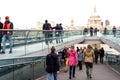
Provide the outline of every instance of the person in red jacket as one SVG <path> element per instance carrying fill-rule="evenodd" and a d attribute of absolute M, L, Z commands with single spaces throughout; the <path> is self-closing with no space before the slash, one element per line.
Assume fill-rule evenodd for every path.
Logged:
<path fill-rule="evenodd" d="M 13 27 L 13 23 L 8 19 L 10 19 L 9 16 L 6 16 L 5 19 L 5 23 L 4 21 L 3 28 L 1 29 L 5 29 L 3 31 L 3 42 L 2 53 L 4 54 L 5 53 L 6 45 L 7 40 L 8 40 L 10 45 L 10 49 L 9 53 L 12 53 L 12 48 L 13 44 L 12 39 L 13 30 L 12 32 Z"/>

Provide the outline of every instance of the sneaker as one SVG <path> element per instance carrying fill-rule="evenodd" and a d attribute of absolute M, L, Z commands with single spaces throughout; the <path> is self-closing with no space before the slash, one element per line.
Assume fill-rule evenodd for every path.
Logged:
<path fill-rule="evenodd" d="M 68 78 L 71 79 L 71 77 Z"/>
<path fill-rule="evenodd" d="M 72 77 L 75 78 L 75 76 Z"/>
<path fill-rule="evenodd" d="M 13 51 L 9 51 L 9 54 L 13 53 L 11 52 Z"/>
<path fill-rule="evenodd" d="M 91 74 L 90 76 L 89 74 L 89 78 L 92 78 Z"/>

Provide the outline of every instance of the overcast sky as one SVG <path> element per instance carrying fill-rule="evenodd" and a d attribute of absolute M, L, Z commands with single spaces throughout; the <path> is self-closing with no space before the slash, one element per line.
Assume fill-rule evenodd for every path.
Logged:
<path fill-rule="evenodd" d="M 117 26 L 120 25 L 120 9 L 119 11 L 120 5 L 120 0 L 0 0 L 0 17 L 2 18 L 2 22 L 4 22 L 4 17 L 7 16 L 5 15 L 10 16 L 10 20 L 14 23 L 15 28 L 19 27 L 20 28 L 28 27 L 32 27 L 36 26 L 36 22 L 39 21 L 44 22 L 45 19 L 48 19 L 48 21 L 54 21 L 56 23 L 63 23 L 64 26 L 66 26 L 70 24 L 70 20 L 73 19 L 75 25 L 80 25 L 82 26 L 87 24 L 88 19 L 92 13 L 93 11 L 94 6 L 96 5 L 97 12 L 100 16 L 103 22 L 107 19 L 111 21 L 110 22 L 112 26 L 115 25 Z"/>

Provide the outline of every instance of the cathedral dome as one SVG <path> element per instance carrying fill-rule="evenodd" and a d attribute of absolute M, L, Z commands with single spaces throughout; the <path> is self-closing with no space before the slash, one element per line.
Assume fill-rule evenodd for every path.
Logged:
<path fill-rule="evenodd" d="M 88 24 L 87 25 L 89 29 L 89 27 L 98 28 L 99 29 L 101 25 L 101 21 L 100 17 L 97 13 L 96 11 L 96 7 L 95 5 L 94 10 L 92 14 L 88 20 Z"/>

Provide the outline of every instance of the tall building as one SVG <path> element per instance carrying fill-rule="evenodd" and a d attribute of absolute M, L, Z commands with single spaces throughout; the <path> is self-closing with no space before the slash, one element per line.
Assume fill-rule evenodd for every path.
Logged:
<path fill-rule="evenodd" d="M 93 13 L 88 20 L 88 22 L 87 27 L 90 28 L 91 27 L 101 29 L 102 28 L 100 16 L 98 15 L 96 10 L 96 6 L 94 6 L 94 8 Z"/>
<path fill-rule="evenodd" d="M 37 21 L 36 24 L 36 29 L 38 29 L 42 30 L 42 27 L 43 23 L 39 21 Z"/>
<path fill-rule="evenodd" d="M 110 21 L 108 20 L 109 19 L 105 20 L 105 26 L 109 26 L 110 25 Z"/>

